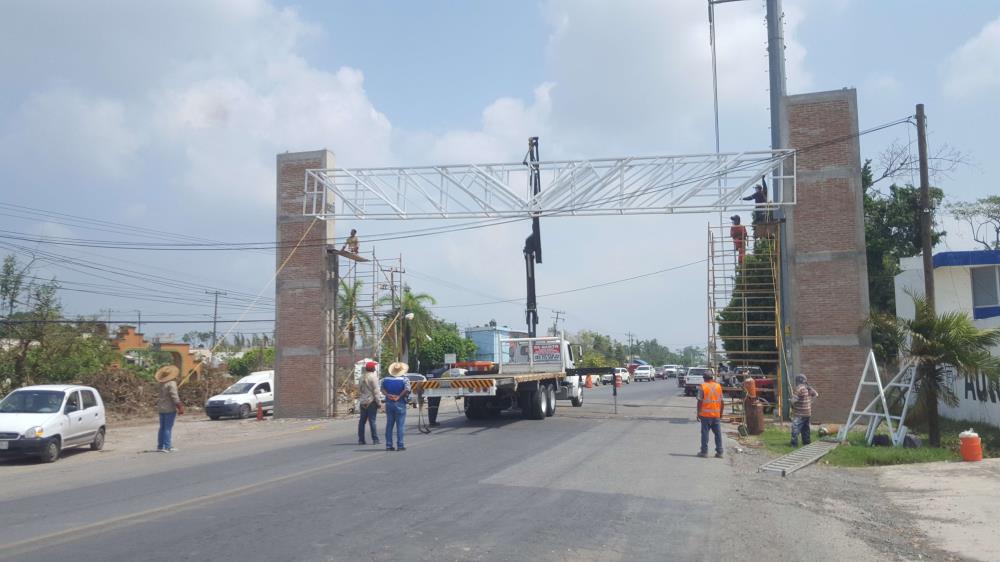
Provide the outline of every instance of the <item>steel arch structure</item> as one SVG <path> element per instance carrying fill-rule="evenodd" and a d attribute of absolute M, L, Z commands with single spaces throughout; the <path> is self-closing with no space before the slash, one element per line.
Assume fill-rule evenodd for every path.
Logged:
<path fill-rule="evenodd" d="M 588 216 L 723 212 L 753 208 L 754 204 L 741 200 L 751 187 L 767 175 L 783 183 L 764 208 L 788 207 L 796 203 L 795 150 L 767 150 L 733 153 L 547 161 L 538 163 L 544 188 L 537 194 L 530 193 L 528 162 L 514 163 L 441 165 L 405 167 L 308 169 L 305 173 L 303 215 L 327 219 L 373 219 L 390 220 L 423 219 L 514 218 L 548 216 Z"/>

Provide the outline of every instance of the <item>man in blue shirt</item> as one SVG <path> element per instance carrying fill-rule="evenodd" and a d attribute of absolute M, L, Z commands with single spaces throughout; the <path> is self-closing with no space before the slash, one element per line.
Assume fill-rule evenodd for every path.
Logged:
<path fill-rule="evenodd" d="M 394 362 L 388 367 L 389 376 L 382 379 L 381 390 L 385 397 L 385 408 L 387 421 L 386 430 L 386 451 L 405 450 L 404 441 L 405 421 L 407 405 L 407 397 L 411 391 L 411 385 L 409 380 L 405 375 L 408 371 L 408 365 L 401 362 Z M 393 429 L 394 425 L 396 430 L 396 447 L 393 447 Z"/>

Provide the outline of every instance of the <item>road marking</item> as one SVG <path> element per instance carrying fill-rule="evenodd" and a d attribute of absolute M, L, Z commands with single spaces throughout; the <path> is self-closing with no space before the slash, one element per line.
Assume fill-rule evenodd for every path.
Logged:
<path fill-rule="evenodd" d="M 70 541 L 108 532 L 141 523 L 146 523 L 159 518 L 177 513 L 216 499 L 224 499 L 242 496 L 255 491 L 261 491 L 270 486 L 298 479 L 331 469 L 362 461 L 383 458 L 379 455 L 360 454 L 353 457 L 266 480 L 190 499 L 164 506 L 159 506 L 141 511 L 108 519 L 7 544 L 0 545 L 0 550 L 6 557 L 25 553 L 42 548 L 63 544 Z M 428 443 L 446 438 L 446 435 L 422 440 L 415 448 L 423 447 Z"/>

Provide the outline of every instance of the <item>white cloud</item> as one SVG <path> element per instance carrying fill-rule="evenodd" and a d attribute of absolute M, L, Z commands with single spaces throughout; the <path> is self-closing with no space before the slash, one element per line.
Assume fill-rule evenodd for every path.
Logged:
<path fill-rule="evenodd" d="M 957 99 L 994 98 L 1000 94 L 1000 17 L 985 25 L 978 34 L 967 41 L 951 54 L 948 61 L 944 89 L 946 94 Z"/>

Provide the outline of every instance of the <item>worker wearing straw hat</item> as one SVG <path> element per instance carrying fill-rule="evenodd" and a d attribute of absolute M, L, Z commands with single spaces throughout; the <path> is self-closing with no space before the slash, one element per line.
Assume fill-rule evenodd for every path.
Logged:
<path fill-rule="evenodd" d="M 404 441 L 405 422 L 407 403 L 407 397 L 411 391 L 411 385 L 409 379 L 405 376 L 408 371 L 408 364 L 400 362 L 393 362 L 388 369 L 389 376 L 382 379 L 381 389 L 385 399 L 385 407 L 387 422 L 385 433 L 386 451 L 405 451 Z M 394 425 L 396 430 L 396 447 L 393 447 L 393 429 Z"/>
<path fill-rule="evenodd" d="M 176 380 L 179 375 L 179 369 L 173 365 L 167 365 L 158 369 L 153 377 L 160 384 L 158 401 L 159 423 L 157 450 L 165 453 L 177 451 L 172 445 L 172 430 L 177 414 L 183 414 L 184 409 L 179 397 Z"/>

